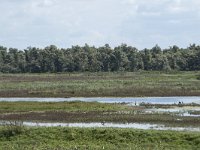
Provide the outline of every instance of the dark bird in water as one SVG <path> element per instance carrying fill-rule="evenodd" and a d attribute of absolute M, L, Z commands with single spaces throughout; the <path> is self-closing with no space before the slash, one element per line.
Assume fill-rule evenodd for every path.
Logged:
<path fill-rule="evenodd" d="M 105 123 L 105 121 L 102 121 L 101 124 L 104 125 Z"/>

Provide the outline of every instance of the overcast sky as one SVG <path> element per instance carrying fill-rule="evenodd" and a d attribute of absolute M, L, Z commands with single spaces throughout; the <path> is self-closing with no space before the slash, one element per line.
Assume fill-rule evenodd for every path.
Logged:
<path fill-rule="evenodd" d="M 146 47 L 150 48 L 157 44 L 164 48 L 174 45 L 177 45 L 181 47 L 186 47 L 191 43 L 200 44 L 200 0 L 0 0 L 0 45 L 8 47 L 14 47 L 23 49 L 29 46 L 43 47 L 54 44 L 60 47 L 70 47 L 73 45 L 83 45 L 87 43 L 90 45 L 101 46 L 108 42 L 112 47 L 125 43 L 142 49 Z"/>

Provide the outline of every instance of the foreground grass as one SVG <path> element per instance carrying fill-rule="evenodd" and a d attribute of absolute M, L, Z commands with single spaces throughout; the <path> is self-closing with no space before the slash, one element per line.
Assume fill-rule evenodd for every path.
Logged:
<path fill-rule="evenodd" d="M 164 72 L 157 72 L 153 71 L 151 72 L 135 72 L 113 73 L 83 73 L 61 74 L 0 74 L 0 97 L 73 97 L 82 96 L 86 97 L 119 96 L 117 97 L 124 96 L 165 96 L 195 96 L 200 95 L 200 83 L 199 76 L 200 72 L 172 72 L 168 73 Z"/>
<path fill-rule="evenodd" d="M 0 129 L 0 149 L 15 150 L 48 150 L 74 150 L 78 149 L 99 150 L 105 149 L 112 150 L 117 150 L 115 149 L 124 150 L 136 149 L 138 150 L 142 149 L 149 150 L 171 149 L 176 150 L 181 150 L 188 149 L 197 150 L 200 146 L 200 134 L 192 132 L 183 132 L 161 131 L 152 131 L 124 129 L 116 129 L 108 128 L 104 129 L 98 128 L 87 129 L 69 128 L 60 128 L 56 127 L 52 128 L 23 128 L 19 130 L 2 127 Z M 10 132 L 14 130 L 16 132 Z"/>

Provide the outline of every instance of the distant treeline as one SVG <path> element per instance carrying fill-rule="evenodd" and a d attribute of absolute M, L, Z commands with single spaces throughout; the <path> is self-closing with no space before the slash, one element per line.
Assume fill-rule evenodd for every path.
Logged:
<path fill-rule="evenodd" d="M 6 47 L 0 46 L 0 72 L 5 73 L 34 73 L 57 72 L 83 72 L 87 71 L 91 72 L 95 72 L 122 71 L 152 70 L 166 71 L 173 70 L 191 71 L 194 70 L 200 70 L 200 46 L 195 44 L 191 45 L 187 48 L 180 48 L 177 46 L 173 46 L 166 49 L 162 49 L 157 45 L 150 49 L 137 50 L 137 48 L 123 44 L 120 46 L 112 48 L 107 44 L 104 46 L 96 48 L 97 47 L 86 45 L 82 47 L 78 46 L 72 46 L 72 48 L 60 49 L 53 45 L 46 47 L 43 49 L 33 47 L 29 47 L 24 50 L 19 50 L 15 48 L 11 48 L 7 49 Z"/>

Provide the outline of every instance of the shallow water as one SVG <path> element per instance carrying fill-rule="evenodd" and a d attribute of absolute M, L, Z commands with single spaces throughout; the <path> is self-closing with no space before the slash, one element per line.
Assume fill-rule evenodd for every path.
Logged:
<path fill-rule="evenodd" d="M 159 113 L 165 113 L 176 114 L 180 116 L 195 117 L 200 117 L 200 115 L 198 114 L 191 114 L 190 112 L 200 111 L 200 107 L 177 107 L 173 108 L 170 108 L 166 109 L 162 108 L 152 109 L 145 109 L 144 112 L 149 113 L 156 113 L 154 112 Z"/>
<path fill-rule="evenodd" d="M 184 113 L 179 115 L 182 115 L 180 116 L 191 117 L 200 117 L 200 115 L 198 114 L 191 114 L 187 112 Z"/>
<path fill-rule="evenodd" d="M 51 123 L 33 122 L 24 122 L 22 123 L 24 126 L 37 127 L 69 127 L 86 128 L 126 128 L 135 129 L 152 130 L 164 130 L 181 131 L 193 131 L 200 132 L 200 126 L 199 128 L 187 127 L 165 127 L 164 125 L 160 124 L 148 124 L 142 123 L 129 123 L 125 124 L 121 123 Z M 13 123 L 11 122 L 1 121 L 0 124 L 3 125 Z"/>
<path fill-rule="evenodd" d="M 128 103 L 131 105 L 135 105 L 135 103 L 137 104 L 142 103 L 161 104 L 179 104 L 177 103 L 182 102 L 185 104 L 191 103 L 195 103 L 200 104 L 200 96 L 195 97 L 195 96 L 193 97 L 144 97 L 140 98 L 132 97 L 111 97 L 100 97 L 86 98 L 80 97 L 74 98 L 76 97 L 70 98 L 0 98 L 0 101 L 8 101 L 12 102 L 19 101 L 26 101 L 45 102 L 54 102 L 73 101 L 77 101 L 92 102 L 97 101 L 95 102 L 108 103 Z"/>

